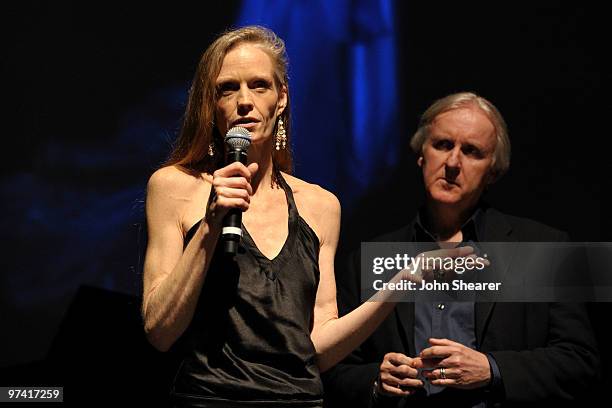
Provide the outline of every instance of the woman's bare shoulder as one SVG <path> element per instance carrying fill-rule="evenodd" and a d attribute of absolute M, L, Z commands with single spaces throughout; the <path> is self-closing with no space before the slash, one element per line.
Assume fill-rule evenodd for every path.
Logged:
<path fill-rule="evenodd" d="M 329 191 L 316 184 L 310 183 L 300 179 L 294 176 L 283 173 L 283 176 L 292 190 L 296 199 L 303 201 L 313 207 L 319 208 L 324 210 L 328 210 L 336 207 L 339 209 L 340 205 L 339 201 L 335 195 Z"/>
<path fill-rule="evenodd" d="M 175 166 L 166 166 L 157 170 L 151 175 L 147 187 L 147 208 L 158 208 L 162 211 L 163 217 L 169 217 L 178 221 L 184 233 L 197 221 L 203 217 L 211 188 L 212 177 L 207 174 L 191 174 Z"/>
<path fill-rule="evenodd" d="M 148 188 L 159 189 L 169 192 L 175 192 L 188 191 L 204 184 L 210 184 L 210 176 L 204 173 L 194 174 L 188 172 L 174 165 L 163 167 L 155 171 L 148 180 Z"/>
<path fill-rule="evenodd" d="M 283 173 L 283 176 L 291 188 L 300 214 L 316 233 L 320 240 L 331 233 L 333 235 L 335 229 L 339 227 L 341 209 L 340 202 L 334 194 L 316 184 L 310 183 L 293 176 Z"/>

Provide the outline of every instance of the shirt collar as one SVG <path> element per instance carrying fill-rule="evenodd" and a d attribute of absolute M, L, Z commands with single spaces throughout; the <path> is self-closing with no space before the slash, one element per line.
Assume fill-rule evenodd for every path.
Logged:
<path fill-rule="evenodd" d="M 478 205 L 472 214 L 464 223 L 461 228 L 463 235 L 463 242 L 473 241 L 478 242 L 480 237 L 482 237 L 484 225 L 482 205 Z M 425 213 L 425 207 L 421 207 L 418 212 L 414 222 L 414 232 L 413 241 L 418 242 L 436 242 L 435 236 L 427 227 L 425 222 L 426 218 Z"/>

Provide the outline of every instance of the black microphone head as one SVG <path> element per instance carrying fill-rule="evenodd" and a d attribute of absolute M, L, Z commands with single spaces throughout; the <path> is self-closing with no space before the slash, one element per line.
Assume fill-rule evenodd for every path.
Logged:
<path fill-rule="evenodd" d="M 225 142 L 231 150 L 247 150 L 251 143 L 251 136 L 249 131 L 243 127 L 236 126 L 228 130 L 225 137 Z"/>

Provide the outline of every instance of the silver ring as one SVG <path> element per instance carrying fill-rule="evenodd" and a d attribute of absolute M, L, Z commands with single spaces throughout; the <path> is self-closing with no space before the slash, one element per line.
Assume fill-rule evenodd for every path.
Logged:
<path fill-rule="evenodd" d="M 446 368 L 442 367 L 440 369 L 440 379 L 446 379 L 445 369 Z"/>

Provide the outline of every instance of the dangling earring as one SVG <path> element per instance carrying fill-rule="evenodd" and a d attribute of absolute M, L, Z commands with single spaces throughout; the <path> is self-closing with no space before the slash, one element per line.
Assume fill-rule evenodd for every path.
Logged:
<path fill-rule="evenodd" d="M 208 147 L 208 155 L 211 156 L 211 157 L 215 155 L 214 143 L 212 140 Z M 210 122 L 211 130 L 212 128 L 214 132 L 215 125 L 215 122 L 214 117 L 213 117 Z"/>
<path fill-rule="evenodd" d="M 286 132 L 282 118 L 279 118 L 277 126 L 276 139 L 276 145 L 275 147 L 277 151 L 281 150 L 282 147 L 283 151 L 286 147 L 287 138 L 286 136 Z"/>

